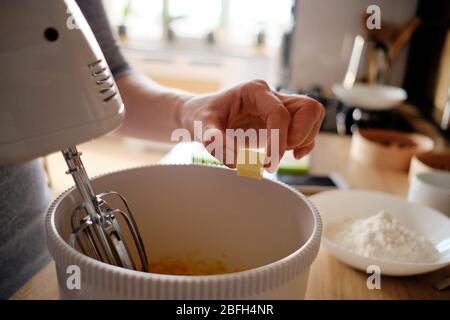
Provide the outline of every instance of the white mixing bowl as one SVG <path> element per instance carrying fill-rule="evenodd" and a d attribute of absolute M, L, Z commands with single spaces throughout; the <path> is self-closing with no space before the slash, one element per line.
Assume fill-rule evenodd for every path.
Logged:
<path fill-rule="evenodd" d="M 309 269 L 319 250 L 321 233 L 321 222 L 318 212 L 302 194 L 282 184 L 265 179 L 261 181 L 238 177 L 234 171 L 217 167 L 190 165 L 169 165 L 141 167 L 108 174 L 92 180 L 96 191 L 116 190 L 127 198 L 139 228 L 151 262 L 166 257 L 179 257 L 193 252 L 207 259 L 222 261 L 231 268 L 245 271 L 205 276 L 186 276 L 166 275 L 128 270 L 97 261 L 80 253 L 66 243 L 70 233 L 70 214 L 80 201 L 76 190 L 70 189 L 59 196 L 50 207 L 46 219 L 46 226 L 49 250 L 56 262 L 60 297 L 72 299 L 297 299 L 304 299 Z M 79 266 L 81 279 L 80 290 L 66 285 L 74 269 L 71 265 Z"/>

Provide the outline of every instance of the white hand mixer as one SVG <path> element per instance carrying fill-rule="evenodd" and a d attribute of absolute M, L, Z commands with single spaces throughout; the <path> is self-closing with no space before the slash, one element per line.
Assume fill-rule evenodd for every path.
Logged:
<path fill-rule="evenodd" d="M 2 17 L 0 26 L 0 164 L 12 164 L 19 163 L 61 150 L 82 200 L 80 205 L 74 209 L 71 219 L 72 233 L 68 241 L 73 247 L 98 260 L 125 268 L 147 271 L 148 263 L 144 245 L 128 204 L 124 197 L 113 191 L 95 193 L 75 145 L 107 133 L 119 127 L 124 116 L 124 106 L 102 52 L 89 26 L 74 0 L 18 0 L 1 2 Z M 133 258 L 129 244 L 124 239 L 124 231 L 129 233 L 139 258 Z M 123 204 L 123 209 L 115 208 L 107 204 L 111 197 L 117 197 Z"/>

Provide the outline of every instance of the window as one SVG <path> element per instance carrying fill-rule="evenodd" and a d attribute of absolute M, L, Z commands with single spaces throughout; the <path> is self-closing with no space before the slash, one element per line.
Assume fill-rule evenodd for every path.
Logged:
<path fill-rule="evenodd" d="M 229 41 L 234 44 L 243 45 L 252 45 L 256 40 L 256 35 L 262 32 L 265 36 L 266 44 L 271 47 L 276 47 L 280 45 L 282 33 L 291 25 L 291 8 L 294 2 L 290 0 L 229 0 L 230 4 L 229 13 Z"/>
<path fill-rule="evenodd" d="M 207 34 L 211 32 L 217 32 L 220 26 L 221 10 L 221 0 L 168 0 L 168 9 L 169 19 L 173 19 L 171 25 L 177 37 L 188 38 L 206 38 Z"/>
<path fill-rule="evenodd" d="M 207 37 L 213 35 L 214 39 L 218 44 L 245 47 L 254 46 L 258 39 L 269 47 L 279 47 L 283 32 L 292 24 L 291 8 L 296 0 L 103 0 L 113 25 L 118 26 L 124 23 L 127 27 L 127 36 L 132 39 L 149 40 L 190 39 L 188 40 L 206 41 Z"/>

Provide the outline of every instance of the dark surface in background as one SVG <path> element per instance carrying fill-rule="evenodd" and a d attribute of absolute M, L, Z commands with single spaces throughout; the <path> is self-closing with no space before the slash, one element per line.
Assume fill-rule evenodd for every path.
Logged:
<path fill-rule="evenodd" d="M 404 87 L 408 93 L 408 101 L 417 106 L 424 117 L 430 120 L 433 111 L 434 99 L 434 92 L 440 59 L 446 35 L 450 27 L 450 0 L 420 0 L 418 4 L 417 14 L 424 22 L 418 29 L 413 36 L 410 44 L 408 62 L 404 82 Z"/>
<path fill-rule="evenodd" d="M 370 111 L 353 107 L 349 107 L 342 105 L 337 114 L 337 130 L 339 134 L 350 134 L 358 129 L 371 128 L 375 128 L 390 129 L 410 133 L 415 131 L 414 129 L 399 111 L 395 109 L 382 111 Z"/>
<path fill-rule="evenodd" d="M 338 133 L 342 135 L 347 134 L 351 134 L 354 129 L 361 128 L 381 128 L 392 129 L 407 132 L 414 132 L 413 128 L 400 112 L 394 109 L 386 111 L 366 111 L 353 107 L 346 106 L 335 98 L 331 98 L 324 95 L 320 85 L 305 91 L 292 92 L 286 89 L 278 88 L 281 92 L 304 94 L 319 101 L 326 108 L 326 115 L 321 128 L 322 132 Z"/>

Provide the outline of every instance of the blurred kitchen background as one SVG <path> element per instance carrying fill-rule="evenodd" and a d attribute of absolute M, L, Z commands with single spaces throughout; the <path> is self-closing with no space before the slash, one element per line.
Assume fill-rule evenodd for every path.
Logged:
<path fill-rule="evenodd" d="M 449 1 L 399 0 L 395 1 L 381 0 L 276 0 L 189 0 L 104 0 L 111 23 L 119 35 L 126 55 L 134 66 L 161 84 L 195 92 L 207 92 L 222 89 L 243 81 L 256 78 L 266 79 L 273 87 L 290 92 L 309 93 L 323 102 L 329 111 L 323 130 L 349 134 L 353 124 L 362 118 L 368 118 L 368 123 L 377 122 L 380 116 L 348 110 L 337 101 L 332 93 L 332 85 L 344 81 L 358 36 L 364 42 L 357 70 L 357 80 L 406 88 L 408 101 L 416 107 L 410 110 L 427 119 L 440 131 L 448 136 L 450 113 L 448 102 L 450 82 L 450 64 Z M 368 6 L 377 4 L 381 10 L 382 31 L 372 32 L 365 27 L 364 15 Z M 391 111 L 380 114 L 386 123 L 380 125 L 407 131 L 414 130 L 405 118 Z"/>
<path fill-rule="evenodd" d="M 208 92 L 228 87 L 248 79 L 263 78 L 275 84 L 278 80 L 278 66 L 283 35 L 293 29 L 293 0 L 267 1 L 249 0 L 245 1 L 233 0 L 155 0 L 151 1 L 141 0 L 105 0 L 104 2 L 114 28 L 117 30 L 124 45 L 126 54 L 134 65 L 162 84 L 176 87 L 195 92 Z"/>
<path fill-rule="evenodd" d="M 117 32 L 125 54 L 134 67 L 163 85 L 200 93 L 223 89 L 244 81 L 257 78 L 266 80 L 272 87 L 285 92 L 307 94 L 321 101 L 327 109 L 327 115 L 321 130 L 330 134 L 349 136 L 359 128 L 384 128 L 407 132 L 418 132 L 433 138 L 435 149 L 448 149 L 450 132 L 450 1 L 446 0 L 338 0 L 103 0 L 113 29 Z M 118 157 L 107 156 L 111 169 L 158 161 L 171 146 L 114 136 L 86 144 L 93 173 L 106 172 L 103 150 L 117 149 L 115 154 L 123 154 L 123 148 L 116 145 L 119 138 L 131 151 Z M 407 94 L 407 100 L 393 107 L 382 108 L 346 101 L 345 97 L 336 97 L 337 89 L 348 90 L 361 83 L 392 86 L 399 90 L 393 92 L 393 99 L 402 100 L 403 88 Z M 381 10 L 381 30 L 369 30 L 366 26 L 366 10 L 371 5 L 377 5 Z M 50 156 L 50 167 L 55 166 Z"/>

